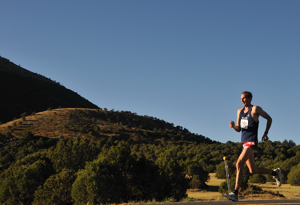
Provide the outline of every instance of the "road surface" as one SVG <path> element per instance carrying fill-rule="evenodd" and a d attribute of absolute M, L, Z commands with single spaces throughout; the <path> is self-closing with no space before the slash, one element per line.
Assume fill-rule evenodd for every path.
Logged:
<path fill-rule="evenodd" d="M 280 199 L 278 200 L 242 200 L 238 202 L 233 202 L 229 200 L 211 201 L 205 201 L 187 202 L 181 202 L 163 203 L 157 203 L 152 205 L 156 205 L 199 205 L 254 205 L 252 204 L 259 205 L 300 205 L 300 199 Z M 151 205 L 149 204 L 148 204 L 146 205 Z"/>

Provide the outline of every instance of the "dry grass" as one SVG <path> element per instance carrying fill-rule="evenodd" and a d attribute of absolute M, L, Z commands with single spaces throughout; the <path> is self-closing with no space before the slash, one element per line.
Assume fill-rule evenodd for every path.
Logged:
<path fill-rule="evenodd" d="M 265 184 L 252 184 L 259 187 L 263 190 L 258 192 L 254 192 L 250 189 L 241 194 L 240 198 L 243 199 L 278 199 L 283 197 L 287 199 L 300 199 L 300 186 L 292 186 L 288 184 L 284 184 L 280 187 L 279 187 L 274 183 L 268 182 Z M 210 173 L 210 179 L 207 184 L 209 185 L 209 186 L 208 190 L 203 190 L 191 189 L 187 191 L 188 197 L 199 201 L 203 200 L 207 201 L 212 200 L 222 200 L 226 199 L 222 194 L 218 192 L 218 188 L 221 183 L 226 180 L 218 179 L 215 177 L 215 173 Z"/>
<path fill-rule="evenodd" d="M 118 130 L 120 126 L 113 123 L 90 117 L 87 113 L 105 112 L 96 109 L 78 108 L 63 108 L 61 109 L 50 110 L 46 111 L 37 113 L 35 115 L 27 116 L 25 120 L 21 118 L 4 124 L 0 125 L 0 133 L 4 134 L 7 132 L 9 132 L 15 136 L 21 136 L 25 130 L 31 131 L 34 135 L 47 137 L 54 138 L 62 136 L 69 138 L 78 136 L 85 137 L 91 137 L 90 131 L 97 125 L 99 129 L 98 135 L 110 136 L 115 134 L 114 130 Z"/>
<path fill-rule="evenodd" d="M 272 192 L 281 194 L 285 196 L 285 198 L 290 199 L 300 199 L 300 186 L 292 186 L 289 184 L 282 184 L 282 186 L 280 187 L 276 187 L 278 186 L 274 184 L 276 183 L 267 182 L 266 184 L 254 184 L 262 188 L 263 190 Z"/>
<path fill-rule="evenodd" d="M 206 200 L 204 201 L 211 200 L 224 200 L 225 198 L 222 194 L 218 192 L 219 187 L 222 182 L 226 180 L 222 179 L 218 179 L 215 177 L 215 173 L 211 173 L 209 174 L 210 178 L 207 184 L 209 185 L 209 188 L 207 190 L 189 189 L 187 192 L 189 198 L 192 198 L 196 200 Z"/>

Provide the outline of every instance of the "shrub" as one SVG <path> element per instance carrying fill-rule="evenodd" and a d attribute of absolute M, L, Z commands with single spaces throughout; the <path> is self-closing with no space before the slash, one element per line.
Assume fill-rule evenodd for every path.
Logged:
<path fill-rule="evenodd" d="M 71 191 L 72 185 L 75 180 L 75 175 L 74 171 L 66 169 L 64 169 L 58 174 L 56 174 L 49 177 L 46 181 L 43 186 L 40 186 L 38 190 L 35 193 L 35 198 L 33 204 L 39 205 L 58 204 L 72 204 L 73 201 L 71 197 Z"/>
<path fill-rule="evenodd" d="M 207 187 L 206 182 L 207 181 L 209 177 L 209 173 L 204 170 L 201 164 L 198 163 L 200 162 L 194 161 L 190 162 L 189 162 L 183 167 L 186 167 L 186 174 L 192 177 L 190 180 L 189 184 L 190 188 L 199 188 L 199 189 Z"/>
<path fill-rule="evenodd" d="M 88 164 L 84 170 L 80 172 L 72 187 L 71 195 L 75 202 L 75 204 L 97 204 L 118 203 L 122 202 L 125 196 L 126 192 L 126 186 L 124 178 L 116 165 L 111 163 L 104 159 L 100 159 Z"/>
<path fill-rule="evenodd" d="M 177 160 L 173 158 L 168 158 L 168 156 L 163 153 L 161 157 L 156 162 L 160 168 L 161 175 L 163 176 L 164 182 L 165 183 L 163 192 L 165 197 L 173 198 L 175 201 L 179 201 L 183 198 L 186 197 L 186 191 L 189 185 L 188 184 L 188 179 L 185 178 L 184 172 L 183 168 L 179 165 Z"/>
<path fill-rule="evenodd" d="M 8 177 L 3 180 L 0 185 L 0 204 L 31 204 L 34 198 L 34 193 L 39 186 L 43 184 L 50 175 L 53 169 L 50 164 L 45 160 L 41 159 L 30 165 L 26 165 L 16 166 L 7 173 L 6 173 Z"/>
<path fill-rule="evenodd" d="M 34 136 L 34 135 L 31 131 L 25 130 L 22 135 L 22 138 L 25 139 L 29 140 L 33 138 Z"/>
<path fill-rule="evenodd" d="M 249 182 L 252 183 L 256 183 L 265 184 L 267 180 L 265 176 L 260 174 L 255 174 L 251 176 L 250 175 Z"/>
<path fill-rule="evenodd" d="M 223 181 L 219 187 L 219 190 L 218 190 L 220 193 L 224 193 L 228 192 L 228 188 L 227 181 L 224 181 L 224 183 Z M 231 177 L 233 178 L 230 178 L 230 187 L 231 191 L 233 191 L 235 186 L 235 177 Z"/>
<path fill-rule="evenodd" d="M 226 177 L 225 164 L 223 160 L 221 163 L 216 166 L 216 177 L 219 179 L 226 179 Z M 229 161 L 227 161 L 229 175 L 230 177 L 234 174 L 235 170 L 235 168 L 234 164 Z"/>
<path fill-rule="evenodd" d="M 288 183 L 293 186 L 299 186 L 300 184 L 300 163 L 296 166 L 292 167 L 292 168 L 289 174 L 288 175 Z"/>

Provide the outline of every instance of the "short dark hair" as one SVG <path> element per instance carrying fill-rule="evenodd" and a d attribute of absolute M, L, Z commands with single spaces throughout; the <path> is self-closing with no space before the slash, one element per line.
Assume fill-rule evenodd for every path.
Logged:
<path fill-rule="evenodd" d="M 252 100 L 252 93 L 248 91 L 244 91 L 242 94 L 246 95 L 244 96 L 249 99 L 250 97 Z"/>

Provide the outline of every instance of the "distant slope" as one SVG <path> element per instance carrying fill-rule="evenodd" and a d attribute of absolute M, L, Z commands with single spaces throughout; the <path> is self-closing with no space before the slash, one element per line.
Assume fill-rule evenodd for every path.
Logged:
<path fill-rule="evenodd" d="M 62 86 L 58 83 L 38 74 L 32 72 L 18 66 L 4 58 L 0 57 L 0 122 L 4 123 L 19 117 L 25 112 L 28 114 L 35 112 L 45 111 L 49 108 L 56 108 L 60 107 L 65 108 L 69 107 L 72 108 L 98 108 L 97 106 L 82 97 L 73 91 Z"/>
<path fill-rule="evenodd" d="M 147 116 L 142 116 L 126 111 L 110 111 L 98 109 L 72 108 L 61 108 L 37 113 L 33 115 L 25 117 L 0 125 L 0 134 L 7 136 L 22 137 L 24 133 L 30 131 L 33 135 L 53 138 L 57 138 L 61 137 L 73 139 L 77 137 L 84 138 L 95 142 L 102 141 L 111 141 L 112 143 L 123 140 L 128 142 L 137 143 L 207 143 L 217 143 L 201 135 L 191 133 L 186 129 L 179 126 L 176 127 L 172 124 L 159 119 Z M 5 143 L 6 139 L 2 139 L 2 143 Z"/>

